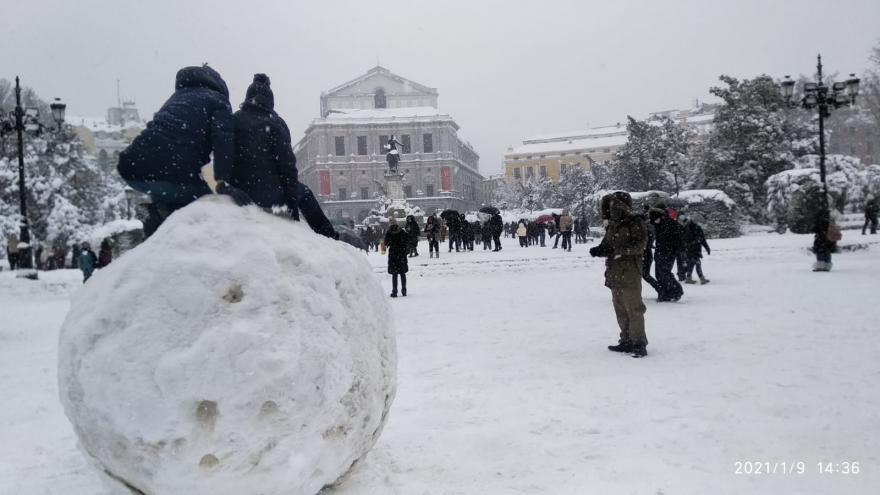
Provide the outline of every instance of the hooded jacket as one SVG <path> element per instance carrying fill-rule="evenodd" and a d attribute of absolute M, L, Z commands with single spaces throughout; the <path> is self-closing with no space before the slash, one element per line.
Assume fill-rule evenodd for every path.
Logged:
<path fill-rule="evenodd" d="M 175 92 L 163 105 L 146 127 L 120 155 L 117 170 L 124 179 L 136 181 L 165 181 L 177 183 L 203 183 L 200 177 L 201 167 L 209 162 L 213 152 L 214 176 L 218 181 L 229 179 L 233 164 L 234 140 L 228 88 L 219 74 L 208 66 L 182 68 L 176 75 Z"/>
<path fill-rule="evenodd" d="M 234 116 L 235 152 L 236 164 L 231 176 L 230 183 L 246 192 L 257 205 L 266 208 L 285 205 L 295 211 L 297 205 L 295 192 L 298 181 L 298 174 L 295 157 L 292 148 L 290 131 L 284 120 L 274 111 L 274 96 L 270 86 L 270 79 L 264 74 L 256 74 L 251 85 L 247 88 L 246 99 Z"/>
<path fill-rule="evenodd" d="M 605 277 L 605 285 L 610 288 L 640 288 L 644 249 L 647 244 L 647 230 L 644 220 L 631 212 L 631 198 L 628 193 L 618 192 L 602 198 L 602 213 L 609 221 L 605 235 L 598 249 L 607 253 Z"/>

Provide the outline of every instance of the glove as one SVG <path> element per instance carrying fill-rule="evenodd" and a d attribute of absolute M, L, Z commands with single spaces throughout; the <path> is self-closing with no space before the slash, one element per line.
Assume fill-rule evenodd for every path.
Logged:
<path fill-rule="evenodd" d="M 613 254 L 613 250 L 606 244 L 600 244 L 594 247 L 589 250 L 590 255 L 594 257 L 608 257 Z"/>
<path fill-rule="evenodd" d="M 594 248 L 589 249 L 589 253 L 592 257 L 596 257 L 600 256 L 599 252 L 599 246 L 592 247 Z"/>
<path fill-rule="evenodd" d="M 711 255 L 711 251 L 710 248 L 707 248 L 706 251 L 707 251 L 707 255 Z"/>
<path fill-rule="evenodd" d="M 242 190 L 230 185 L 224 181 L 218 181 L 216 190 L 218 194 L 230 196 L 238 206 L 245 206 L 253 203 L 252 199 Z"/>

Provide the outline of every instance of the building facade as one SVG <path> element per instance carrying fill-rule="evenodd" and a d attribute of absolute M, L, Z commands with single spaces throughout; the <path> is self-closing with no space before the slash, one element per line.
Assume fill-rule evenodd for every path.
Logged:
<path fill-rule="evenodd" d="M 385 145 L 392 134 L 404 145 L 398 169 L 404 174 L 404 191 L 408 201 L 428 212 L 440 209 L 452 208 L 463 212 L 478 209 L 483 201 L 483 178 L 479 171 L 479 156 L 470 144 L 458 137 L 459 126 L 452 117 L 439 111 L 437 107 L 438 91 L 401 77 L 378 65 L 362 76 L 321 94 L 321 116 L 309 125 L 302 140 L 295 146 L 300 180 L 311 188 L 319 199 L 328 217 L 361 221 L 376 207 L 378 198 L 384 195 L 384 174 L 387 169 Z"/>
<path fill-rule="evenodd" d="M 625 125 L 620 123 L 611 126 L 597 127 L 581 130 L 534 136 L 524 139 L 521 146 L 507 148 L 508 152 L 504 156 L 505 180 L 516 182 L 525 182 L 532 178 L 548 178 L 554 182 L 558 182 L 562 173 L 569 167 L 576 167 L 588 169 L 594 164 L 605 164 L 613 160 L 615 153 L 625 145 L 628 139 L 628 133 Z M 716 105 L 698 105 L 693 108 L 685 110 L 669 110 L 651 113 L 649 119 L 668 118 L 688 126 L 694 131 L 693 135 L 695 140 L 705 139 L 712 126 Z"/>
<path fill-rule="evenodd" d="M 106 119 L 89 117 L 68 117 L 67 121 L 71 124 L 83 143 L 85 151 L 96 158 L 99 165 L 106 171 L 115 170 L 119 155 L 147 125 L 140 118 L 134 102 L 123 102 L 122 106 L 109 108 Z"/>

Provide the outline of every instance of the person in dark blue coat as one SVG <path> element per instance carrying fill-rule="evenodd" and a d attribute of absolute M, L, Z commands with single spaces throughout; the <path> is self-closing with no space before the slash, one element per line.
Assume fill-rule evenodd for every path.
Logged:
<path fill-rule="evenodd" d="M 235 161 L 229 183 L 243 191 L 258 205 L 264 208 L 286 206 L 292 217 L 298 220 L 300 210 L 314 232 L 336 239 L 341 238 L 321 209 L 320 205 L 311 190 L 299 181 L 295 155 L 292 149 L 290 131 L 284 120 L 274 111 L 274 95 L 271 89 L 269 77 L 264 74 L 256 74 L 251 85 L 247 89 L 245 100 L 234 115 Z M 341 239 L 352 244 L 349 240 Z"/>
<path fill-rule="evenodd" d="M 120 155 L 117 170 L 129 186 L 150 196 L 152 203 L 148 208 L 150 215 L 144 226 L 145 234 L 150 235 L 169 214 L 211 191 L 200 175 L 202 167 L 213 159 L 214 177 L 217 181 L 217 193 L 230 195 L 240 205 L 249 203 L 248 195 L 228 184 L 233 167 L 234 139 L 232 113 L 226 84 L 217 72 L 206 65 L 199 67 L 185 67 L 177 72 L 174 93 L 163 105 L 146 127 Z"/>

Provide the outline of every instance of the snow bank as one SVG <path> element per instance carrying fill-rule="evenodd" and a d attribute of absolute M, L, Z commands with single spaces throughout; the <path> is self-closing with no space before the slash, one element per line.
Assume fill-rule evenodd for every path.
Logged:
<path fill-rule="evenodd" d="M 124 484 L 146 494 L 314 494 L 347 473 L 355 462 L 363 458 L 380 436 L 396 390 L 396 351 L 393 321 L 387 301 L 365 258 L 351 247 L 314 234 L 306 226 L 264 213 L 256 207 L 236 208 L 227 198 L 207 197 L 174 214 L 150 239 L 95 275 L 73 301 L 60 335 L 59 378 L 61 400 L 86 455 L 121 494 Z"/>

